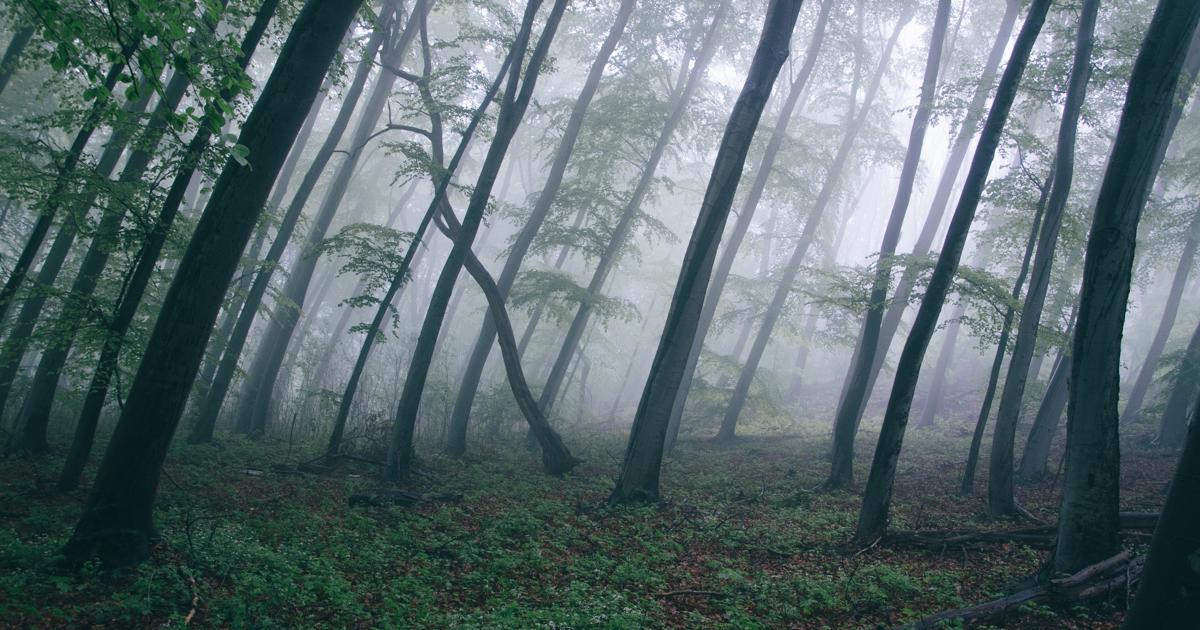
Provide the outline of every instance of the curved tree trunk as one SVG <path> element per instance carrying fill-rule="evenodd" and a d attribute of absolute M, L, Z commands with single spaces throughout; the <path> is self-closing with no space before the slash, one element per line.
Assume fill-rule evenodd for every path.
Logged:
<path fill-rule="evenodd" d="M 747 154 L 777 77 L 787 56 L 793 29 L 803 0 L 771 0 L 765 16 L 763 29 L 742 89 L 730 115 L 682 265 L 664 328 L 638 408 L 621 471 L 609 499 L 610 504 L 657 500 L 662 456 L 671 413 L 694 342 L 718 248 L 743 170 Z"/>
<path fill-rule="evenodd" d="M 225 165 L 166 296 L 119 421 L 79 521 L 64 553 L 70 561 L 80 563 L 97 556 L 108 567 L 132 566 L 147 559 L 149 541 L 156 536 L 151 514 L 163 463 L 225 293 L 279 171 L 311 105 L 342 37 L 359 9 L 360 0 L 309 0 L 299 14 L 268 81 L 242 128 L 238 143 L 249 149 L 249 164 L 243 165 L 231 158 Z"/>
<path fill-rule="evenodd" d="M 1184 0 L 1162 0 L 1158 5 L 1135 61 L 1117 134 L 1100 189 L 1086 251 L 1078 321 L 1073 342 L 1071 388 L 1069 397 L 1064 492 L 1060 510 L 1057 544 L 1052 563 L 1055 572 L 1074 572 L 1112 555 L 1120 549 L 1118 512 L 1120 460 L 1118 413 L 1121 341 L 1133 264 L 1137 227 L 1161 158 L 1156 145 L 1163 139 L 1174 102 L 1181 69 L 1200 14 L 1200 3 Z"/>
<path fill-rule="evenodd" d="M 1090 75 L 1095 26 L 1101 0 L 1084 0 L 1081 7 L 1075 43 L 1074 57 L 1057 141 L 1051 190 L 1042 222 L 1028 288 L 1022 308 L 1015 345 L 1010 359 L 997 413 L 989 464 L 988 493 L 988 513 L 993 518 L 1018 514 L 1014 491 L 1014 463 L 1015 438 L 1031 361 L 1036 348 L 1037 335 L 1050 282 L 1054 256 L 1073 178 L 1077 129 Z"/>
<path fill-rule="evenodd" d="M 1022 76 L 1051 4 L 1051 0 L 1034 0 L 1014 45 L 986 120 L 942 249 L 897 366 L 896 376 L 873 459 L 855 535 L 859 543 L 874 540 L 886 528 L 896 468 L 922 361 L 959 264 L 964 246 L 987 180 L 988 175 Z"/>
<path fill-rule="evenodd" d="M 1069 356 L 1061 355 L 1052 372 L 1045 395 L 1040 404 L 1024 448 L 1017 474 L 1018 481 L 1031 482 L 1040 480 L 1048 474 L 1047 464 L 1052 443 L 1068 398 L 1068 377 L 1071 369 Z"/>
<path fill-rule="evenodd" d="M 1191 405 L 1200 386 L 1200 325 L 1198 325 L 1185 351 L 1184 357 L 1172 386 L 1171 392 L 1162 416 L 1158 434 L 1155 441 L 1158 446 L 1170 449 L 1178 448 L 1183 442 L 1187 431 L 1188 422 L 1192 415 Z"/>

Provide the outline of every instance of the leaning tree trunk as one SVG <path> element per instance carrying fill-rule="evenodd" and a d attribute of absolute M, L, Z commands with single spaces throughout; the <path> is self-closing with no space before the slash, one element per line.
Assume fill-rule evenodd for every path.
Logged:
<path fill-rule="evenodd" d="M 557 195 L 585 118 L 609 60 L 621 38 L 637 0 L 622 0 L 615 20 L 591 65 L 583 87 L 574 105 L 551 164 L 546 181 L 524 226 L 513 241 L 498 280 L 498 288 L 502 296 L 507 297 L 535 237 L 545 220 Z M 444 451 L 450 455 L 460 455 L 465 452 L 467 431 L 471 410 L 485 366 L 496 336 L 495 324 L 488 313 L 478 336 L 459 384 L 459 390 L 451 416 Z"/>
<path fill-rule="evenodd" d="M 238 362 L 263 299 L 305 206 L 348 127 L 360 97 L 373 68 L 373 61 L 391 30 L 390 13 L 385 11 L 365 45 L 353 78 L 347 87 L 337 115 L 285 212 L 263 263 L 248 291 L 224 349 L 215 374 L 194 418 L 188 436 L 188 442 L 193 444 L 211 442 L 217 420 L 237 370 Z"/>
<path fill-rule="evenodd" d="M 205 108 L 202 123 L 186 148 L 155 222 L 150 229 L 113 314 L 86 394 L 69 453 L 57 485 L 62 492 L 78 487 L 83 468 L 90 454 L 99 420 L 126 336 L 154 274 L 158 262 L 184 198 L 224 113 L 218 102 Z M 239 57 L 240 71 L 244 72 L 267 29 L 278 5 L 278 0 L 264 0 L 242 40 Z M 226 103 L 233 101 L 240 92 L 236 87 L 228 87 L 219 92 L 218 99 Z"/>
<path fill-rule="evenodd" d="M 695 226 L 686 251 L 664 328 L 638 408 L 621 471 L 609 499 L 610 504 L 657 500 L 662 456 L 672 407 L 677 397 L 688 357 L 695 342 L 698 325 L 721 237 L 732 206 L 747 154 L 777 77 L 787 56 L 792 33 L 803 0 L 772 0 L 768 6 L 761 36 L 742 89 L 729 117 Z"/>
<path fill-rule="evenodd" d="M 929 253 L 937 234 L 971 144 L 986 110 L 985 106 L 1022 5 L 1021 0 L 1007 0 L 1006 7 L 978 82 L 973 93 L 939 179 L 929 211 L 912 252 L 913 256 L 923 256 Z M 882 324 L 879 344 L 872 367 L 872 376 L 868 392 L 872 391 L 909 304 L 909 300 L 917 279 L 914 270 L 902 274 Z M 854 357 L 862 350 L 860 345 L 855 349 Z"/>
<path fill-rule="evenodd" d="M 5 50 L 4 54 L 0 61 L 0 95 L 4 91 L 17 68 L 21 57 L 32 38 L 34 31 L 33 26 L 24 26 L 17 29 Z"/>
<path fill-rule="evenodd" d="M 304 305 L 307 292 L 318 262 L 317 248 L 323 240 L 341 204 L 360 159 L 390 98 L 397 75 L 388 69 L 399 66 L 410 44 L 416 36 L 416 24 L 421 20 L 410 17 L 398 39 L 380 57 L 385 67 L 376 79 L 351 136 L 349 154 L 336 170 L 320 207 L 313 218 L 306 239 L 300 244 L 296 261 L 289 273 L 282 293 L 284 300 L 268 323 L 262 342 L 244 381 L 240 403 L 235 416 L 235 427 L 257 436 L 264 434 L 268 425 L 275 383 Z M 431 0 L 421 0 L 414 8 L 414 17 L 427 14 L 433 4 Z"/>
<path fill-rule="evenodd" d="M 496 128 L 463 218 L 461 228 L 436 283 L 417 342 L 397 408 L 384 475 L 387 480 L 396 481 L 407 477 L 412 459 L 413 439 L 421 397 L 432 361 L 436 343 L 457 278 L 464 265 L 489 201 L 492 189 L 513 137 L 521 123 L 537 82 L 544 61 L 566 6 L 567 0 L 555 0 L 536 45 L 529 56 L 529 61 L 522 78 L 521 67 L 529 42 L 532 25 L 542 0 L 531 0 L 527 6 L 521 29 L 513 46 L 512 62 L 497 118 Z"/>
<path fill-rule="evenodd" d="M 999 143 L 1022 76 L 1051 4 L 1051 0 L 1034 0 L 1014 45 L 986 120 L 940 254 L 897 366 L 896 374 L 875 452 L 855 535 L 859 543 L 875 540 L 886 528 L 896 468 L 923 357 L 936 327 L 941 309 L 949 292 Z"/>
<path fill-rule="evenodd" d="M 672 407 L 670 425 L 676 429 L 669 433 L 667 448 L 672 449 L 703 348 L 715 316 L 717 308 L 738 253 L 767 185 L 786 136 L 792 116 L 814 70 L 824 41 L 833 0 L 823 0 L 812 35 L 806 49 L 803 64 L 791 83 L 772 132 L 756 170 L 755 175 L 733 228 L 722 250 L 706 294 L 693 347 L 690 352 L 678 395 Z M 748 337 L 752 321 L 747 320 L 734 351 L 734 360 L 740 359 L 741 349 Z M 764 250 L 764 275 L 769 272 L 770 249 L 768 240 Z"/>
<path fill-rule="evenodd" d="M 625 206 L 586 288 L 586 299 L 580 303 L 565 336 L 540 395 L 539 403 L 543 411 L 549 414 L 557 397 L 568 369 L 590 320 L 593 299 L 600 294 L 609 274 L 617 262 L 638 216 L 642 205 L 654 182 L 657 170 L 679 124 L 700 84 L 717 48 L 717 32 L 731 4 L 726 1 L 719 6 L 682 90 L 675 100 L 664 125 L 642 171 L 632 194 Z"/>
<path fill-rule="evenodd" d="M 227 161 L 169 288 L 118 423 L 77 526 L 63 553 L 76 564 L 96 556 L 108 567 L 137 565 L 148 557 L 150 540 L 155 536 L 152 511 L 163 462 L 226 291 L 269 194 L 272 185 L 312 103 L 341 40 L 359 8 L 360 0 L 309 0 L 300 11 L 261 94 L 243 126 L 237 143 L 249 149 L 247 165 L 233 159 Z"/>
<path fill-rule="evenodd" d="M 928 124 L 934 103 L 937 79 L 951 8 L 949 0 L 939 0 L 936 17 L 931 38 L 919 101 L 914 117 L 896 196 L 880 247 L 875 275 L 861 334 L 861 348 L 858 360 L 852 363 L 847 378 L 850 382 L 835 416 L 833 462 L 828 486 L 843 489 L 852 483 L 854 441 L 866 401 L 871 379 L 870 369 L 879 346 L 879 335 L 892 277 L 892 258 L 895 253 L 904 219 L 910 202 Z"/>
<path fill-rule="evenodd" d="M 1136 596 L 1122 625 L 1124 630 L 1150 630 L 1193 627 L 1200 616 L 1200 572 L 1196 565 L 1196 558 L 1200 557 L 1200 540 L 1196 526 L 1200 521 L 1200 477 L 1200 423 L 1192 422 L 1184 449 L 1167 493 L 1167 497 L 1152 539 Z M 1191 407 L 1197 408 L 1194 397 Z"/>
<path fill-rule="evenodd" d="M 1054 367 L 1044 396 L 1040 404 L 1024 448 L 1017 473 L 1018 480 L 1028 483 L 1040 480 L 1048 474 L 1047 464 L 1051 447 L 1062 413 L 1066 406 L 1069 392 L 1068 381 L 1070 370 L 1070 358 L 1063 353 Z"/>
<path fill-rule="evenodd" d="M 931 427 L 939 413 L 945 394 L 945 389 L 948 378 L 949 368 L 955 355 L 957 343 L 961 328 L 961 321 L 965 314 L 965 305 L 960 305 L 958 309 L 951 317 L 945 332 L 943 344 L 935 367 L 932 381 L 930 385 L 921 416 L 914 428 L 920 428 Z"/>
<path fill-rule="evenodd" d="M 1084 0 L 1081 7 L 1075 43 L 1074 59 L 1069 79 L 1055 154 L 1051 190 L 1042 222 L 1028 288 L 1022 308 L 1015 345 L 1010 359 L 997 413 L 989 463 L 988 494 L 988 513 L 993 518 L 1018 514 L 1014 491 L 1014 463 L 1015 439 L 1031 360 L 1036 349 L 1037 335 L 1050 282 L 1054 256 L 1073 178 L 1077 129 L 1090 75 L 1094 33 L 1100 0 Z"/>
<path fill-rule="evenodd" d="M 1176 449 L 1183 443 L 1187 430 L 1188 421 L 1192 416 L 1191 404 L 1200 385 L 1200 325 L 1198 325 L 1189 342 L 1181 364 L 1175 377 L 1169 397 L 1161 419 L 1158 433 L 1155 442 L 1158 446 L 1169 449 Z"/>
<path fill-rule="evenodd" d="M 1121 337 L 1126 313 L 1138 223 L 1157 169 L 1156 146 L 1164 135 L 1176 93 L 1181 67 L 1200 16 L 1200 4 L 1190 0 L 1160 0 L 1133 67 L 1121 120 L 1099 193 L 1086 252 L 1078 320 L 1073 343 L 1071 384 L 1068 411 L 1065 475 L 1053 569 L 1059 573 L 1077 571 L 1116 553 L 1120 547 L 1118 527 L 1120 456 L 1118 418 Z"/>

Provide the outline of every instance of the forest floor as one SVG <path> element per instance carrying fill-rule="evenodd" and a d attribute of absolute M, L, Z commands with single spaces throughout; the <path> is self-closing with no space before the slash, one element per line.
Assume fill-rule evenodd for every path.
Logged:
<path fill-rule="evenodd" d="M 563 480 L 540 475 L 535 458 L 514 443 L 474 449 L 461 460 L 426 455 L 410 489 L 435 499 L 412 507 L 348 507 L 349 495 L 376 487 L 371 464 L 354 462 L 323 475 L 295 472 L 295 465 L 311 450 L 278 442 L 255 443 L 227 438 L 215 447 L 174 446 L 160 490 L 156 521 L 164 538 L 149 563 L 125 575 L 104 578 L 95 566 L 73 574 L 58 565 L 59 551 L 79 513 L 85 494 L 55 495 L 43 490 L 56 476 L 61 456 L 0 460 L 0 627 L 368 627 L 591 628 L 712 627 L 885 628 L 943 610 L 992 599 L 1037 569 L 1046 552 L 1015 544 L 999 544 L 977 550 L 944 552 L 877 546 L 857 554 L 844 548 L 858 515 L 859 495 L 815 491 L 827 471 L 828 430 L 814 425 L 800 435 L 748 437 L 725 449 L 687 440 L 665 464 L 662 485 L 666 500 L 660 506 L 613 509 L 603 506 L 621 458 L 624 439 L 614 435 L 566 436 L 585 463 Z M 915 432 L 901 460 L 892 527 L 901 531 L 967 527 L 1002 529 L 1024 524 L 985 521 L 981 486 L 974 497 L 955 497 L 966 440 Z M 1124 595 L 1109 600 L 1070 609 L 1034 605 L 992 623 L 1002 628 L 1117 628 Z M 1123 510 L 1156 510 L 1175 460 L 1167 454 L 1125 450 Z M 1038 517 L 1053 523 L 1058 491 L 1049 483 L 1019 488 L 1020 502 Z M 871 450 L 860 444 L 858 480 L 864 480 Z"/>

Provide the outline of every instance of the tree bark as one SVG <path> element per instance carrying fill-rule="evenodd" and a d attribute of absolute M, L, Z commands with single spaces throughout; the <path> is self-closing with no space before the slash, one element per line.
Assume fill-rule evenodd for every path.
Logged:
<path fill-rule="evenodd" d="M 945 396 L 945 387 L 950 366 L 953 360 L 961 327 L 961 320 L 965 313 L 965 305 L 960 305 L 947 326 L 942 347 L 940 351 L 921 417 L 914 428 L 931 427 L 939 413 L 942 402 Z"/>
<path fill-rule="evenodd" d="M 1073 342 L 1071 388 L 1068 405 L 1067 443 L 1064 488 L 1053 568 L 1058 573 L 1074 571 L 1119 550 L 1118 523 L 1120 455 L 1118 421 L 1121 337 L 1125 318 L 1138 222 L 1157 170 L 1156 145 L 1163 137 L 1171 111 L 1182 66 L 1200 14 L 1200 3 L 1182 0 L 1162 0 L 1158 5 L 1133 68 L 1121 120 L 1101 186 L 1086 250 L 1078 320 Z"/>
<path fill-rule="evenodd" d="M 360 0 L 309 0 L 301 9 L 268 80 L 243 126 L 238 143 L 250 149 L 246 166 L 231 158 L 226 163 L 168 291 L 122 413 L 77 526 L 63 553 L 76 564 L 97 556 L 106 567 L 134 566 L 148 558 L 150 542 L 156 538 L 152 515 L 154 499 L 166 454 L 226 291 L 278 173 L 312 103 L 341 40 L 359 8 Z"/>
<path fill-rule="evenodd" d="M 923 358 L 951 285 L 1013 102 L 1030 55 L 1051 4 L 1050 0 L 1034 0 L 1014 45 L 986 120 L 942 249 L 897 366 L 896 375 L 873 460 L 855 536 L 858 542 L 868 542 L 881 534 L 886 527 L 896 467 Z"/>
<path fill-rule="evenodd" d="M 1014 464 L 1015 438 L 1031 361 L 1036 348 L 1037 335 L 1050 282 L 1054 256 L 1073 178 L 1077 129 L 1090 78 L 1094 33 L 1100 0 L 1084 0 L 1081 7 L 1075 43 L 1074 60 L 1069 78 L 1055 154 L 1051 190 L 1039 233 L 1037 249 L 1021 314 L 1015 345 L 1010 359 L 997 413 L 989 464 L 988 495 L 988 513 L 993 518 L 1018 514 L 1014 490 Z"/>
<path fill-rule="evenodd" d="M 1060 357 L 1052 372 L 1046 391 L 1034 420 L 1022 454 L 1017 476 L 1019 481 L 1032 482 L 1040 480 L 1048 474 L 1047 464 L 1051 445 L 1068 398 L 1068 377 L 1070 373 L 1070 358 L 1060 353 Z"/>
<path fill-rule="evenodd" d="M 636 4 L 636 0 L 622 0 L 614 22 L 591 65 L 583 87 L 574 105 L 550 167 L 545 185 L 539 194 L 528 219 L 514 240 L 497 283 L 502 296 L 507 297 L 536 235 L 547 217 L 559 190 L 586 115 L 610 58 L 623 35 L 630 16 Z M 495 325 L 489 313 L 485 319 L 466 366 L 451 416 L 444 451 L 450 455 L 456 456 L 465 453 L 467 429 L 472 406 L 479 387 L 481 377 L 495 338 Z"/>
<path fill-rule="evenodd" d="M 1198 325 L 1190 340 L 1172 386 L 1171 392 L 1164 410 L 1155 442 L 1160 447 L 1171 449 L 1178 448 L 1183 442 L 1187 432 L 1188 421 L 1192 416 L 1191 404 L 1200 385 L 1200 325 Z"/>
<path fill-rule="evenodd" d="M 22 26 L 15 31 L 0 61 L 0 94 L 3 93 L 16 70 L 20 59 L 25 49 L 31 40 L 35 29 L 31 26 Z"/>
<path fill-rule="evenodd" d="M 761 35 L 741 92 L 730 114 L 699 213 L 682 265 L 664 328 L 638 408 L 621 471 L 609 499 L 610 504 L 658 500 L 662 454 L 671 412 L 696 335 L 717 251 L 742 173 L 747 154 L 777 77 L 788 54 L 792 33 L 803 0 L 772 0 L 768 6 Z"/>

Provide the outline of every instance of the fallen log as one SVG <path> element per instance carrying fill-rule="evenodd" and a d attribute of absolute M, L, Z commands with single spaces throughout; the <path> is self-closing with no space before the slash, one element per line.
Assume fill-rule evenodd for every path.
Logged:
<path fill-rule="evenodd" d="M 1143 564 L 1142 558 L 1131 559 L 1128 550 L 1086 568 L 1067 577 L 1057 578 L 994 600 L 971 606 L 942 612 L 902 626 L 896 626 L 897 630 L 924 630 L 936 628 L 942 623 L 950 621 L 969 622 L 995 617 L 1015 611 L 1025 604 L 1036 602 L 1063 605 L 1077 603 L 1130 588 L 1140 576 Z"/>
<path fill-rule="evenodd" d="M 432 502 L 460 502 L 463 496 L 450 494 L 426 495 L 411 491 L 391 489 L 379 489 L 353 494 L 348 498 L 349 507 L 378 507 L 390 505 L 411 506 L 419 503 Z"/>
<path fill-rule="evenodd" d="M 910 532 L 888 532 L 883 539 L 883 545 L 935 548 L 944 551 L 948 549 L 975 549 L 989 544 L 1020 543 L 1036 548 L 1050 548 L 1054 546 L 1058 525 L 1050 525 L 993 531 L 964 528 Z M 1158 513 L 1124 512 L 1120 514 L 1120 526 L 1122 530 L 1130 531 L 1141 530 L 1153 530 L 1158 520 Z"/>

